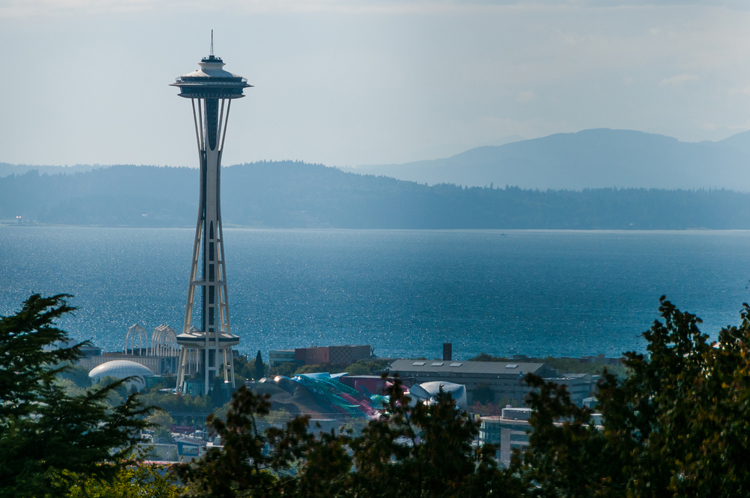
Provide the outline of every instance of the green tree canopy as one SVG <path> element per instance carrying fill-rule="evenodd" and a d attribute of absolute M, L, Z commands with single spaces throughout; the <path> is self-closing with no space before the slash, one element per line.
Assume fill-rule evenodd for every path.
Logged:
<path fill-rule="evenodd" d="M 537 378 L 528 379 L 536 390 L 528 399 L 534 411 L 530 422 L 534 430 L 523 466 L 524 477 L 535 484 L 535 496 L 556 497 L 613 496 L 618 497 L 747 496 L 750 491 L 750 371 L 750 308 L 744 304 L 741 325 L 724 328 L 714 344 L 699 329 L 700 319 L 690 313 L 682 312 L 662 296 L 660 310 L 661 317 L 645 335 L 648 355 L 627 352 L 625 362 L 630 374 L 622 380 L 607 371 L 599 385 L 598 408 L 604 418 L 600 431 L 593 427 L 590 410 L 573 406 L 565 389 Z"/>
<path fill-rule="evenodd" d="M 107 481 L 103 481 L 85 474 L 75 474 L 68 471 L 62 471 L 56 479 L 51 480 L 52 488 L 58 485 L 62 488 L 67 490 L 66 498 L 177 498 L 182 488 L 176 482 L 176 478 L 163 468 L 157 465 L 143 463 L 121 468 L 113 478 Z"/>
<path fill-rule="evenodd" d="M 119 405 L 111 407 L 104 402 L 108 396 L 122 385 L 123 381 L 88 390 L 78 395 L 68 395 L 63 387 L 55 381 L 58 374 L 68 367 L 53 367 L 63 362 L 74 361 L 83 356 L 80 350 L 83 344 L 67 347 L 69 336 L 54 325 L 55 319 L 74 310 L 66 301 L 67 295 L 45 297 L 33 294 L 16 314 L 0 318 L 0 449 L 0 496 L 54 496 L 65 492 L 58 482 L 63 470 L 96 478 L 110 478 L 116 475 L 128 461 L 137 440 L 137 431 L 150 425 L 142 418 L 151 410 L 142 405 L 136 395 L 130 395 Z M 51 487 L 55 478 L 58 485 Z"/>
<path fill-rule="evenodd" d="M 282 428 L 259 429 L 269 418 L 270 401 L 241 386 L 223 412 L 225 418 L 209 417 L 208 426 L 221 438 L 223 449 L 210 449 L 202 459 L 176 467 L 186 496 L 237 497 L 482 497 L 487 496 L 565 498 L 586 497 L 747 496 L 750 489 L 750 365 L 750 306 L 743 307 L 741 325 L 721 330 L 715 343 L 699 330 L 700 319 L 662 298 L 659 320 L 645 334 L 648 354 L 625 354 L 626 378 L 605 371 L 598 390 L 601 425 L 595 425 L 591 410 L 574 405 L 565 387 L 531 375 L 527 377 L 531 390 L 526 402 L 533 408 L 528 450 L 515 454 L 509 469 L 498 468 L 494 445 L 474 446 L 478 426 L 442 391 L 432 403 L 410 403 L 397 379 L 388 390 L 389 400 L 384 411 L 357 432 L 319 433 L 305 416 L 294 418 Z M 114 407 L 104 401 L 123 386 L 122 380 L 82 391 L 69 380 L 60 383 L 56 377 L 81 355 L 79 346 L 52 347 L 69 341 L 67 334 L 54 326 L 55 319 L 72 310 L 63 294 L 46 298 L 34 294 L 15 315 L 0 318 L 0 496 L 175 496 L 179 487 L 152 467 L 129 467 L 137 430 L 149 426 L 147 409 L 132 394 Z M 151 421 L 169 425 L 169 418 L 153 417 Z"/>
<path fill-rule="evenodd" d="M 266 369 L 262 359 L 261 351 L 258 350 L 254 364 L 254 378 L 256 381 L 259 380 L 265 376 L 265 371 Z"/>
<path fill-rule="evenodd" d="M 471 444 L 477 433 L 477 427 L 465 412 L 459 411 L 450 395 L 441 392 L 432 404 L 417 403 L 411 408 L 397 381 L 389 390 L 390 402 L 382 416 L 370 421 L 359 436 L 349 433 L 316 433 L 307 417 L 298 417 L 287 423 L 285 429 L 269 428 L 262 432 L 258 428 L 258 417 L 268 416 L 270 405 L 266 396 L 257 396 L 243 387 L 236 392 L 225 420 L 211 417 L 209 423 L 223 442 L 224 450 L 209 450 L 202 460 L 179 466 L 177 472 L 182 481 L 188 484 L 188 496 L 208 496 L 224 498 L 289 496 L 298 497 L 444 497 L 521 496 L 525 485 L 519 479 L 498 468 L 494 458 L 496 447 L 489 445 L 476 449 Z"/>

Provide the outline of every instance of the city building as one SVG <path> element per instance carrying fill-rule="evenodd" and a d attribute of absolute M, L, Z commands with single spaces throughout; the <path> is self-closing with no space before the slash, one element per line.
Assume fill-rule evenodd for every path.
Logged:
<path fill-rule="evenodd" d="M 524 404 L 529 388 L 523 378 L 529 373 L 566 385 L 573 401 L 580 405 L 586 397 L 590 396 L 595 387 L 594 379 L 588 374 L 561 374 L 544 363 L 460 361 L 422 360 L 400 359 L 393 362 L 388 368 L 389 375 L 398 375 L 407 386 L 417 383 L 440 381 L 466 385 L 469 405 L 477 401 L 483 402 Z"/>
<path fill-rule="evenodd" d="M 479 436 L 479 444 L 493 444 L 498 445 L 498 459 L 505 467 L 509 466 L 512 452 L 515 448 L 522 451 L 528 446 L 530 426 L 528 422 L 531 414 L 531 408 L 513 408 L 507 407 L 502 410 L 502 416 L 481 417 Z"/>
<path fill-rule="evenodd" d="M 588 398 L 595 392 L 599 375 L 593 376 L 589 374 L 573 373 L 563 373 L 553 377 L 544 378 L 547 381 L 552 381 L 562 386 L 565 386 L 573 402 L 580 406 L 584 406 L 584 400 Z"/>
<path fill-rule="evenodd" d="M 623 357 L 607 357 L 603 354 L 598 354 L 594 356 L 568 357 L 558 357 L 557 359 L 573 361 L 581 363 L 585 363 L 609 365 L 618 365 L 622 363 Z M 528 361 L 531 359 L 528 355 L 520 354 L 515 354 L 510 358 L 514 361 Z"/>
<path fill-rule="evenodd" d="M 269 363 L 271 367 L 276 367 L 284 363 L 295 362 L 295 349 L 289 350 L 273 350 L 269 351 Z"/>
<path fill-rule="evenodd" d="M 269 351 L 269 360 L 270 366 L 274 367 L 286 362 L 295 362 L 300 365 L 309 365 L 330 364 L 342 366 L 347 366 L 360 360 L 372 358 L 373 352 L 373 348 L 369 345 L 340 345 L 336 346 L 329 346 L 319 347 L 315 346 L 307 348 L 297 348 L 293 350 L 275 350 Z"/>
<path fill-rule="evenodd" d="M 524 451 L 529 444 L 529 437 L 531 429 L 529 422 L 532 412 L 531 408 L 519 408 L 507 407 L 502 409 L 501 416 L 494 416 L 480 417 L 479 444 L 493 444 L 498 445 L 498 461 L 507 467 L 510 463 L 511 456 L 514 449 Z M 602 421 L 602 415 L 595 412 L 592 416 L 595 427 L 601 427 Z M 556 425 L 562 424 L 562 422 L 556 422 Z"/>

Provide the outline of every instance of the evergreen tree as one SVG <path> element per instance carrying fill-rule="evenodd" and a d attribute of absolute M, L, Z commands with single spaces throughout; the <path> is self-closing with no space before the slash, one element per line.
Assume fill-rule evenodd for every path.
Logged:
<path fill-rule="evenodd" d="M 266 397 L 255 395 L 243 385 L 235 393 L 225 421 L 210 415 L 206 423 L 222 440 L 224 446 L 223 450 L 211 449 L 198 461 L 176 467 L 175 471 L 181 481 L 188 486 L 188 496 L 210 496 L 216 498 L 231 498 L 241 496 L 250 496 L 249 492 L 258 497 L 273 496 L 271 492 L 276 486 L 277 478 L 268 471 L 270 467 L 270 458 L 266 452 L 267 437 L 258 431 L 257 417 L 269 414 L 270 404 Z"/>
<path fill-rule="evenodd" d="M 265 366 L 262 360 L 261 352 L 262 351 L 258 350 L 255 361 L 254 365 L 255 371 L 255 381 L 259 380 L 265 376 Z"/>
<path fill-rule="evenodd" d="M 111 407 L 104 402 L 109 394 L 121 387 L 124 381 L 118 381 L 102 387 L 88 390 L 81 395 L 69 396 L 56 381 L 56 376 L 69 367 L 56 365 L 82 358 L 81 347 L 86 343 L 65 347 L 70 338 L 53 324 L 56 318 L 75 310 L 65 302 L 69 296 L 63 294 L 44 298 L 37 294 L 30 297 L 16 314 L 0 318 L 0 449 L 0 496 L 26 497 L 65 495 L 66 476 L 80 474 L 97 478 L 112 478 L 125 466 L 137 440 L 137 431 L 150 425 L 142 418 L 151 410 L 142 406 L 136 395 L 130 395 L 118 406 Z"/>
<path fill-rule="evenodd" d="M 104 481 L 82 474 L 75 474 L 65 470 L 55 479 L 50 480 L 52 489 L 59 485 L 64 489 L 68 489 L 65 498 L 177 498 L 183 488 L 176 483 L 176 479 L 171 473 L 165 472 L 162 466 L 148 464 L 141 464 L 121 468 L 112 480 Z M 74 485 L 70 486 L 71 481 Z"/>

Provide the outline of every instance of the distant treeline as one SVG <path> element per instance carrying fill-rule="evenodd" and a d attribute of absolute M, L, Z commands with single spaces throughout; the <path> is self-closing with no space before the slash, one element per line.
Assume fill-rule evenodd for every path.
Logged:
<path fill-rule="evenodd" d="M 446 184 L 430 186 L 388 178 L 354 174 L 319 165 L 296 162 L 261 162 L 227 167 L 222 170 L 222 210 L 225 224 L 258 227 L 319 228 L 460 229 L 750 229 L 750 195 L 726 190 L 591 189 L 580 191 L 558 190 L 537 191 L 510 187 L 462 187 Z M 35 171 L 0 178 L 0 220 L 13 220 L 19 215 L 27 223 L 81 225 L 187 227 L 194 226 L 197 214 L 198 174 L 197 169 L 122 165 L 71 174 L 41 175 Z"/>

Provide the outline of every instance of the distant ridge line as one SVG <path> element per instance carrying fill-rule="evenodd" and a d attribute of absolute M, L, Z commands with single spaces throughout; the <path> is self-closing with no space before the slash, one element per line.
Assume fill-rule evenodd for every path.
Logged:
<path fill-rule="evenodd" d="M 384 177 L 346 173 L 335 168 L 290 161 L 253 163 L 226 167 L 222 174 L 223 217 L 227 226 L 285 228 L 407 229 L 750 229 L 750 194 L 721 189 L 588 188 L 580 190 L 544 190 L 513 187 L 464 187 L 447 184 L 431 186 Z M 24 174 L 0 177 L 0 223 L 9 224 L 144 227 L 191 227 L 194 223 L 195 200 L 182 194 L 193 189 L 198 170 L 194 168 L 121 165 L 94 169 L 71 175 Z"/>
<path fill-rule="evenodd" d="M 446 183 L 469 186 L 500 185 L 515 185 L 529 189 L 573 189 L 619 187 L 676 189 L 719 188 L 750 192 L 750 132 L 742 132 L 717 142 L 681 142 L 675 138 L 632 130 L 618 130 L 599 128 L 570 133 L 562 133 L 495 146 L 481 146 L 446 158 L 387 165 L 367 165 L 355 167 L 341 167 L 343 171 L 386 176 L 431 185 Z"/>

